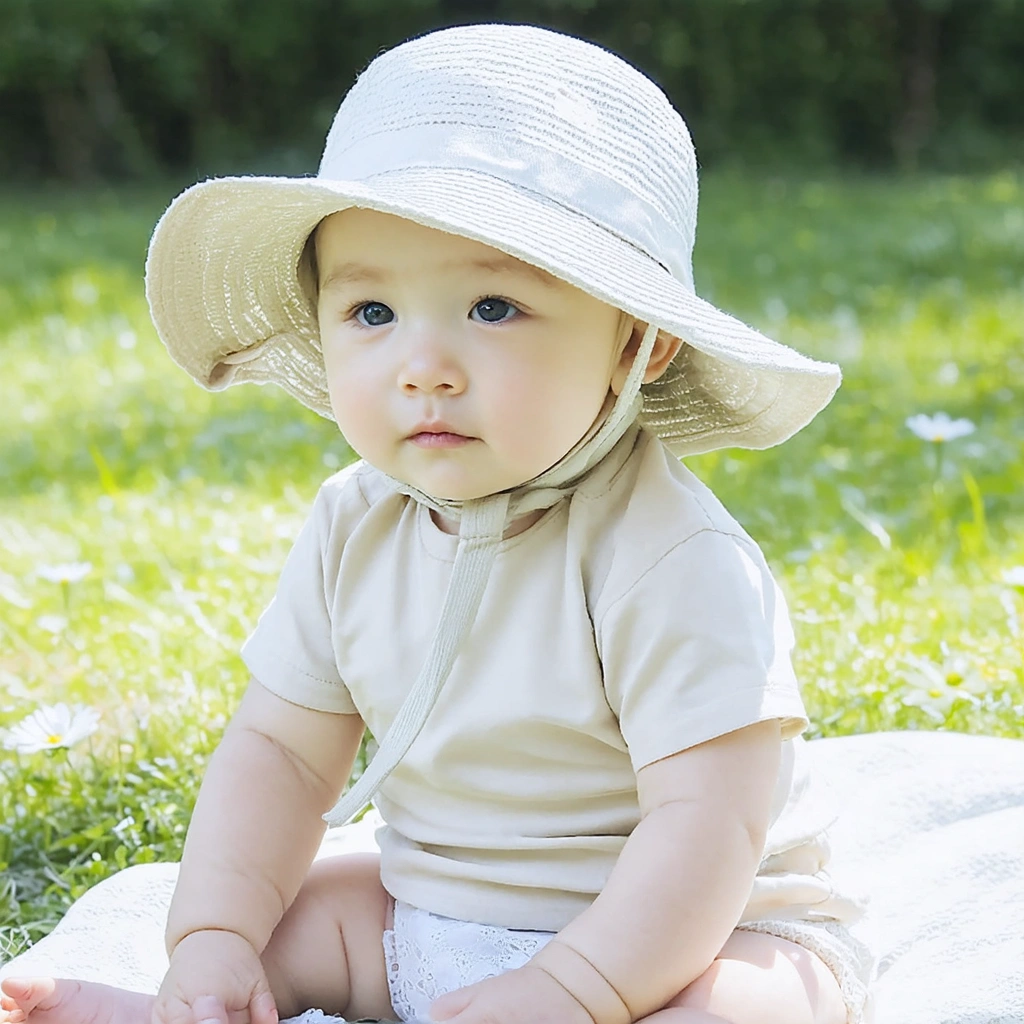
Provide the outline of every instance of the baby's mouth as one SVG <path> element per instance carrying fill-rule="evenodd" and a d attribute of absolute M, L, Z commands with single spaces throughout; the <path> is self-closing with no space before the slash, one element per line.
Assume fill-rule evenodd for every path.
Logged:
<path fill-rule="evenodd" d="M 420 447 L 427 448 L 450 448 L 462 446 L 477 439 L 452 432 L 431 432 L 423 431 L 410 436 L 408 440 Z"/>
<path fill-rule="evenodd" d="M 425 448 L 449 448 L 461 446 L 475 439 L 469 435 L 465 435 L 456 430 L 453 425 L 440 418 L 424 418 L 413 429 L 407 439 L 418 446 Z"/>

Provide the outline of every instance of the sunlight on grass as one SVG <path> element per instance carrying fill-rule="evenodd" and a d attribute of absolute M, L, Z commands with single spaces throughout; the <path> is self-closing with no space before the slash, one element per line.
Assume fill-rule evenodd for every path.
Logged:
<path fill-rule="evenodd" d="M 204 764 L 246 683 L 237 650 L 272 593 L 282 561 L 321 480 L 352 457 L 337 430 L 273 388 L 239 388 L 211 397 L 168 360 L 149 323 L 142 292 L 142 263 L 149 231 L 174 189 L 143 192 L 8 196 L 0 206 L 0 728 L 13 726 L 43 704 L 85 705 L 100 714 L 97 730 L 71 747 L 29 753 L 0 750 L 0 956 L 11 955 L 49 931 L 72 898 L 123 865 L 177 857 Z M 725 175 L 705 177 L 695 270 L 701 293 L 782 341 L 842 364 L 846 382 L 831 406 L 793 440 L 768 452 L 721 451 L 689 461 L 764 548 L 789 598 L 798 637 L 796 661 L 817 736 L 881 729 L 939 728 L 1024 737 L 1024 504 L 1024 345 L 1024 178 L 1002 174 L 982 179 L 764 181 Z M 907 428 L 908 417 L 941 413 L 973 423 L 974 432 L 943 442 L 928 441 Z"/>

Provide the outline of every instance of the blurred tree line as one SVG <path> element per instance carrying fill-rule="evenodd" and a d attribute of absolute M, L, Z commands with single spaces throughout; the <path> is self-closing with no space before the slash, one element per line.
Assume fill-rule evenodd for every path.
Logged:
<path fill-rule="evenodd" d="M 234 171 L 301 173 L 314 170 L 328 125 L 341 97 L 373 55 L 412 35 L 445 25 L 485 21 L 530 22 L 581 35 L 618 52 L 660 83 L 691 125 L 701 162 L 804 163 L 968 169 L 1021 158 L 1024 153 L 1024 0 L 0 0 L 0 174 L 6 178 L 82 180 L 176 174 L 192 177 Z"/>

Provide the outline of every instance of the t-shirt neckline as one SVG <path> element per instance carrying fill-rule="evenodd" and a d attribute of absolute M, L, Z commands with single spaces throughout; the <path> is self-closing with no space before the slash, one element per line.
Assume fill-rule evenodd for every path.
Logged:
<path fill-rule="evenodd" d="M 415 520 L 420 541 L 428 554 L 445 561 L 454 562 L 459 540 L 457 535 L 449 534 L 438 527 L 431 519 L 429 506 L 410 498 L 415 505 Z M 527 541 L 545 527 L 566 501 L 563 499 L 545 510 L 540 518 L 525 530 L 512 537 L 501 540 L 498 546 L 499 556 L 507 550 Z"/>

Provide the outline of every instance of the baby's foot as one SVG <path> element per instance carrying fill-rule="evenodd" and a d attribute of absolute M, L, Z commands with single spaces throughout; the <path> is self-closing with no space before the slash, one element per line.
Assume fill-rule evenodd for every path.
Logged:
<path fill-rule="evenodd" d="M 152 996 L 91 982 L 36 977 L 32 978 L 7 978 L 0 982 L 0 1024 L 148 1024 L 154 1000 Z"/>

